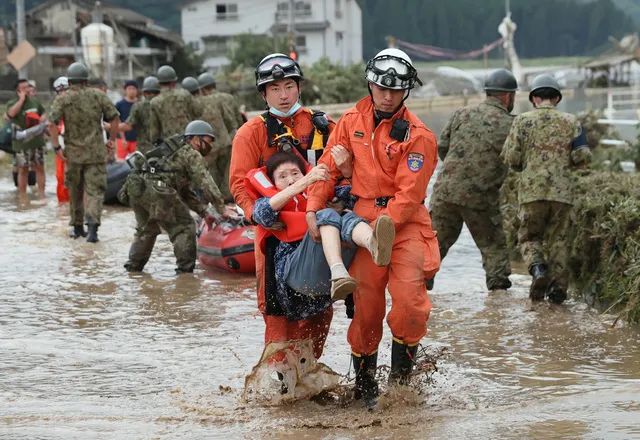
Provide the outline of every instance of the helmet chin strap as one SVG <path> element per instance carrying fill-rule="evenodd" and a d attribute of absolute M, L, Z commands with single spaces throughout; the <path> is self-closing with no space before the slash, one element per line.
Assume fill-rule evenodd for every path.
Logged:
<path fill-rule="evenodd" d="M 408 89 L 399 106 L 391 112 L 385 112 L 375 109 L 375 100 L 374 103 L 374 110 L 376 121 L 378 122 L 384 119 L 389 119 L 401 108 L 404 103 L 408 98 L 410 93 L 410 89 Z M 368 89 L 369 93 L 373 102 L 373 97 L 371 89 L 370 83 L 368 83 Z"/>

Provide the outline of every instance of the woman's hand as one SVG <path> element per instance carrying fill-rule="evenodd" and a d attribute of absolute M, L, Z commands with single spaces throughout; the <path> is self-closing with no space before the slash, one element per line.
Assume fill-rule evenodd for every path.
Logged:
<path fill-rule="evenodd" d="M 267 229 L 281 231 L 285 229 L 286 227 L 286 226 L 283 222 L 279 221 L 275 221 L 271 226 L 272 227 L 264 228 Z"/>
<path fill-rule="evenodd" d="M 333 159 L 337 167 L 341 173 L 346 179 L 351 178 L 352 174 L 352 159 L 351 155 L 347 149 L 343 145 L 337 144 L 331 148 L 330 152 Z"/>
<path fill-rule="evenodd" d="M 315 212 L 310 211 L 306 213 L 306 220 L 308 227 L 308 232 L 313 240 L 316 242 L 320 242 L 321 240 L 320 233 L 317 225 L 316 216 Z"/>
<path fill-rule="evenodd" d="M 305 176 L 305 189 L 312 184 L 318 181 L 325 181 L 329 179 L 329 171 L 326 165 L 321 164 L 312 168 Z"/>

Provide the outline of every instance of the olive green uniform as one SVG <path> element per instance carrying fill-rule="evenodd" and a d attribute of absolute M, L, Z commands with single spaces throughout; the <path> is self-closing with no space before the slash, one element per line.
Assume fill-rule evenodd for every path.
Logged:
<path fill-rule="evenodd" d="M 510 287 L 509 275 L 511 271 L 499 203 L 499 192 L 505 177 L 507 168 L 500 157 L 501 150 L 514 118 L 498 98 L 488 97 L 483 103 L 456 110 L 441 134 L 438 144 L 438 153 L 443 165 L 435 185 L 431 205 L 433 227 L 437 231 L 440 254 L 443 259 L 459 236 L 462 227 L 465 223 L 481 253 L 488 289 L 501 289 Z"/>
<path fill-rule="evenodd" d="M 168 138 L 174 135 L 183 133 L 186 126 L 191 121 L 200 117 L 201 109 L 196 103 L 192 95 L 184 89 L 176 89 L 162 88 L 160 94 L 151 99 L 150 138 L 152 142 Z"/>
<path fill-rule="evenodd" d="M 151 107 L 149 99 L 143 98 L 142 100 L 135 103 L 132 108 L 126 123 L 130 125 L 137 131 L 137 150 L 144 154 L 150 150 L 152 146 L 150 131 Z"/>
<path fill-rule="evenodd" d="M 575 166 L 586 162 L 590 159 L 591 153 L 585 142 L 580 142 L 582 131 L 581 125 L 575 116 L 556 110 L 554 106 L 542 106 L 516 117 L 504 146 L 502 156 L 510 167 L 520 173 L 518 185 L 519 216 L 520 224 L 518 239 L 523 257 L 530 268 L 534 265 L 549 264 L 553 282 L 566 291 L 568 283 L 568 273 L 567 269 L 568 249 L 566 238 L 573 199 L 574 176 L 572 170 Z"/>
<path fill-rule="evenodd" d="M 238 102 L 234 96 L 230 94 L 214 90 L 212 95 L 218 99 L 220 99 L 225 108 L 224 119 L 227 126 L 232 137 L 236 130 L 244 123 L 241 112 L 240 113 Z"/>
<path fill-rule="evenodd" d="M 12 142 L 12 148 L 15 153 L 14 162 L 17 167 L 27 167 L 31 165 L 44 165 L 44 150 L 45 142 L 43 136 L 38 136 L 26 141 L 22 141 L 14 139 Z M 41 116 L 45 114 L 45 108 L 36 98 L 27 96 L 23 102 L 22 106 L 14 118 L 10 118 L 11 123 L 15 124 L 20 130 L 27 129 L 26 112 L 35 113 Z M 17 103 L 18 97 L 8 102 L 7 107 L 7 111 Z"/>
<path fill-rule="evenodd" d="M 51 105 L 50 120 L 55 123 L 64 120 L 65 128 L 65 144 L 64 155 L 66 159 L 65 184 L 69 189 L 70 199 L 70 226 L 82 226 L 84 218 L 87 225 L 100 225 L 101 214 L 107 182 L 106 162 L 108 153 L 103 136 L 102 120 L 111 121 L 119 115 L 115 107 L 104 94 L 96 90 L 79 85 L 72 85 L 66 94 L 57 96 Z M 86 192 L 86 209 L 83 199 Z"/>
<path fill-rule="evenodd" d="M 179 134 L 166 140 L 163 144 L 147 154 L 149 165 L 143 169 L 132 171 L 119 194 L 120 201 L 133 207 L 137 223 L 135 236 L 129 252 L 129 259 L 125 265 L 128 271 L 141 271 L 149 259 L 157 237 L 161 232 L 161 228 L 166 231 L 174 247 L 178 272 L 192 272 L 195 266 L 196 254 L 196 233 L 194 221 L 190 213 L 190 208 L 204 218 L 208 203 L 212 203 L 219 213 L 223 211 L 223 200 L 219 190 L 211 176 L 201 155 L 188 144 L 183 142 Z M 198 191 L 202 193 L 204 200 L 197 195 Z M 161 154 L 154 153 L 161 150 Z"/>
<path fill-rule="evenodd" d="M 232 200 L 228 184 L 231 149 L 231 139 L 230 132 L 235 131 L 235 122 L 229 118 L 230 112 L 223 103 L 219 96 L 215 94 L 197 96 L 197 101 L 202 111 L 201 119 L 207 122 L 213 127 L 215 136 L 214 146 L 211 152 L 205 157 L 209 170 L 226 200 Z"/>

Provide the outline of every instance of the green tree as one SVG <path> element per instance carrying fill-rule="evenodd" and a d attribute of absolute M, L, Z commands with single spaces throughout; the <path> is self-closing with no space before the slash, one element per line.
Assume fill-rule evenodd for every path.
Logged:
<path fill-rule="evenodd" d="M 367 89 L 366 82 L 364 78 L 364 64 L 358 64 L 344 66 L 331 63 L 328 58 L 323 58 L 309 67 L 305 68 L 305 79 L 302 90 L 302 100 L 307 105 L 348 102 L 353 102 L 361 98 L 367 94 Z"/>
<path fill-rule="evenodd" d="M 286 53 L 288 49 L 285 38 L 276 38 L 269 36 L 246 33 L 238 35 L 234 38 L 230 48 L 226 54 L 231 63 L 226 67 L 229 72 L 241 66 L 254 68 L 266 55 L 275 52 L 281 52 Z"/>
<path fill-rule="evenodd" d="M 189 47 L 185 46 L 177 50 L 171 63 L 170 63 L 177 73 L 178 78 L 183 78 L 186 76 L 193 76 L 202 71 L 203 61 L 203 57 L 197 54 Z"/>

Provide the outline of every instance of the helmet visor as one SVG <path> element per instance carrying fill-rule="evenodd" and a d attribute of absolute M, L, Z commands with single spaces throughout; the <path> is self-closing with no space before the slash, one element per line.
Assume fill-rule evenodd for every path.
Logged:
<path fill-rule="evenodd" d="M 373 59 L 369 61 L 366 67 L 367 79 L 381 86 L 396 89 L 409 89 L 414 87 L 414 83 L 422 84 L 418 78 L 416 70 L 410 63 L 403 59 L 394 56 L 384 55 Z"/>
<path fill-rule="evenodd" d="M 382 56 L 384 57 L 374 58 L 371 63 L 371 69 L 376 73 L 380 75 L 387 73 L 389 73 L 401 79 L 408 79 L 413 71 L 413 67 L 408 63 L 406 61 L 399 58 L 388 56 Z"/>
<path fill-rule="evenodd" d="M 257 68 L 258 73 L 269 73 L 273 70 L 275 66 L 279 66 L 283 70 L 290 68 L 295 67 L 295 62 L 289 58 L 285 57 L 276 56 L 263 61 Z"/>

